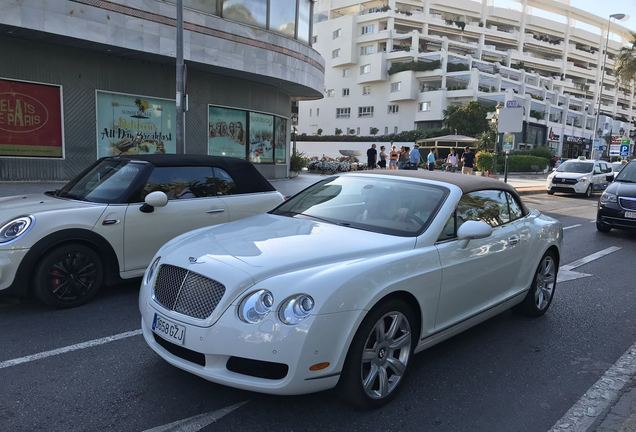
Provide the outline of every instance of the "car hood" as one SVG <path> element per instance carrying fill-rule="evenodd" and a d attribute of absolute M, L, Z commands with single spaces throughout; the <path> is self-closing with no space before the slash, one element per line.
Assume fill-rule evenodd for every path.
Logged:
<path fill-rule="evenodd" d="M 217 280 L 226 285 L 245 286 L 247 282 L 239 274 L 250 278 L 253 284 L 272 276 L 312 267 L 322 266 L 326 264 L 367 258 L 371 256 L 415 248 L 416 237 L 400 237 L 382 234 L 305 219 L 267 214 L 262 214 L 230 223 L 193 231 L 172 240 L 161 249 L 162 261 L 187 268 L 192 271 Z"/>
<path fill-rule="evenodd" d="M 573 179 L 577 179 L 588 175 L 591 173 L 580 173 L 560 172 L 555 172 L 555 177 L 560 178 Z"/>
<path fill-rule="evenodd" d="M 93 203 L 59 198 L 43 194 L 34 194 L 5 197 L 0 197 L 0 224 L 17 217 L 27 215 L 37 215 L 38 213 L 87 207 L 102 207 L 106 204 Z"/>
<path fill-rule="evenodd" d="M 629 183 L 617 181 L 618 182 L 613 182 L 607 190 L 608 192 L 613 193 L 619 196 L 636 198 L 636 183 Z"/>

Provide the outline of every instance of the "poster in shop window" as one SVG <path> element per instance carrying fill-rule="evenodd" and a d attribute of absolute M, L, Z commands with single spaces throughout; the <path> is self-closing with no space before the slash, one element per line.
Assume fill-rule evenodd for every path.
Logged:
<path fill-rule="evenodd" d="M 254 163 L 273 163 L 273 147 L 274 117 L 270 115 L 250 112 L 250 118 L 249 135 L 250 139 L 249 160 Z"/>
<path fill-rule="evenodd" d="M 239 110 L 219 107 L 208 106 L 208 154 L 210 155 L 235 157 L 245 159 L 246 155 L 246 143 L 247 137 L 246 120 L 247 112 Z"/>
<path fill-rule="evenodd" d="M 98 157 L 122 155 L 151 154 L 176 154 L 175 120 L 176 116 L 175 102 L 171 100 L 134 95 L 97 91 L 96 95 L 97 113 L 97 123 Z"/>
<path fill-rule="evenodd" d="M 56 85 L 34 83 L 3 79 L 0 79 L 0 156 L 23 157 L 64 158 L 61 87 Z"/>
<path fill-rule="evenodd" d="M 274 152 L 277 165 L 278 164 L 285 164 L 286 162 L 287 133 L 287 120 L 279 117 L 275 117 L 275 152 Z"/>

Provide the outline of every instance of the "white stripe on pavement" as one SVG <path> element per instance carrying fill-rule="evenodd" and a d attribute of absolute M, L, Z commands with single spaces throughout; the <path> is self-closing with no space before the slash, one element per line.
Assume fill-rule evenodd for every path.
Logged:
<path fill-rule="evenodd" d="M 88 341 L 60 348 L 42 352 L 6 361 L 0 362 L 0 369 L 6 368 L 33 361 L 70 352 L 84 349 L 105 344 L 119 340 L 139 335 L 141 334 L 141 329 L 138 329 L 98 339 Z"/>
<path fill-rule="evenodd" d="M 165 425 L 146 430 L 143 432 L 197 432 L 220 419 L 235 410 L 246 404 L 249 401 L 244 401 L 234 405 L 217 410 L 212 412 L 200 414 Z"/>
<path fill-rule="evenodd" d="M 572 270 L 576 268 L 598 259 L 615 252 L 621 249 L 620 247 L 613 246 L 597 252 L 577 260 L 567 265 L 561 266 L 561 270 Z"/>
<path fill-rule="evenodd" d="M 574 224 L 576 225 L 568 226 L 563 228 L 564 231 L 567 230 L 582 226 L 581 224 Z"/>
<path fill-rule="evenodd" d="M 600 416 L 605 414 L 618 399 L 626 386 L 636 374 L 636 342 L 614 363 L 595 384 L 590 387 L 587 391 L 565 414 L 561 419 L 556 422 L 549 432 L 581 432 L 591 430 Z"/>

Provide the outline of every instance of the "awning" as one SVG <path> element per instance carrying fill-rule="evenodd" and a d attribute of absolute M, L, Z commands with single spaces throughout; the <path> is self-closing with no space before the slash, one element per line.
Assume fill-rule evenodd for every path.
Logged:
<path fill-rule="evenodd" d="M 461 135 L 447 135 L 443 136 L 417 140 L 416 145 L 417 143 L 420 147 L 429 148 L 462 148 L 467 146 L 472 148 L 471 144 L 478 142 L 478 139 L 472 137 Z"/>

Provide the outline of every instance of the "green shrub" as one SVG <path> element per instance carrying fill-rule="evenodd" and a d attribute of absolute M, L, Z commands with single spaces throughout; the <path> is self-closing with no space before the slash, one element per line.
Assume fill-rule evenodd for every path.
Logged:
<path fill-rule="evenodd" d="M 303 168 L 307 166 L 309 159 L 301 152 L 297 152 L 291 154 L 290 161 L 290 171 L 300 172 Z"/>
<path fill-rule="evenodd" d="M 430 62 L 419 61 L 415 62 L 414 61 L 393 63 L 390 67 L 388 71 L 389 75 L 408 70 L 417 71 L 430 71 L 441 68 L 441 63 L 438 59 L 434 61 Z"/>
<path fill-rule="evenodd" d="M 465 64 L 459 63 L 454 63 L 450 62 L 448 63 L 447 64 L 447 72 L 467 71 L 469 70 L 469 66 Z"/>
<path fill-rule="evenodd" d="M 490 152 L 484 151 L 479 151 L 476 155 L 476 160 L 475 162 L 477 167 L 481 172 L 492 171 L 494 159 L 494 154 Z"/>
<path fill-rule="evenodd" d="M 544 146 L 540 146 L 529 150 L 519 151 L 515 151 L 511 153 L 514 155 L 520 155 L 541 157 L 547 159 L 552 158 L 553 154 L 549 148 Z"/>
<path fill-rule="evenodd" d="M 548 159 L 541 157 L 526 155 L 513 154 L 508 157 L 508 172 L 526 172 L 543 171 L 548 163 Z M 497 157 L 497 170 L 503 172 L 504 166 L 504 156 Z"/>

